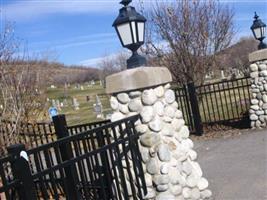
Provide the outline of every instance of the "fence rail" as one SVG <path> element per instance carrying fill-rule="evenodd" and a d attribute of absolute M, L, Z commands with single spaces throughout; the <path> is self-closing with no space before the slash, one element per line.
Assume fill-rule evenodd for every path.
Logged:
<path fill-rule="evenodd" d="M 54 123 L 20 123 L 18 124 L 12 121 L 6 120 L 2 120 L 0 123 L 0 143 L 3 154 L 6 155 L 7 151 L 6 152 L 6 147 L 15 143 L 20 143 L 25 145 L 27 149 L 33 148 L 49 143 L 53 142 L 57 140 L 57 136 L 55 133 Z M 73 126 L 69 126 L 68 128 L 70 135 L 77 134 L 81 132 L 90 130 L 94 128 L 98 127 L 110 122 L 108 119 L 104 121 L 96 122 L 77 125 Z M 18 136 L 14 141 L 14 134 Z M 13 133 L 15 129 L 17 134 Z M 3 155 L 0 155 L 1 158 Z"/>
<path fill-rule="evenodd" d="M 203 130 L 206 130 L 215 126 L 233 127 L 244 128 L 249 128 L 249 119 L 248 112 L 251 98 L 249 90 L 250 90 L 250 78 L 245 77 L 233 80 L 230 80 L 197 86 L 191 83 L 182 87 L 174 89 L 176 94 L 176 98 L 178 102 L 180 108 L 183 112 L 185 120 L 190 129 L 192 133 L 202 134 Z"/>
<path fill-rule="evenodd" d="M 45 199 L 90 199 L 94 200 L 119 199 L 129 199 L 129 195 L 134 199 L 142 199 L 142 195 L 146 194 L 145 182 L 141 159 L 141 155 L 138 146 L 138 134 L 135 129 L 134 123 L 139 120 L 139 116 L 135 116 L 113 123 L 109 123 L 94 129 L 63 138 L 56 141 L 27 151 L 29 158 L 29 163 L 19 156 L 24 149 L 23 145 L 13 147 L 9 148 L 9 154 L 7 157 L 0 159 L 0 172 L 2 185 L 0 188 L 0 192 L 5 193 L 6 199 L 18 199 L 25 198 L 26 200 Z M 53 122 L 55 122 L 55 130 L 69 134 L 64 119 L 60 117 Z"/>

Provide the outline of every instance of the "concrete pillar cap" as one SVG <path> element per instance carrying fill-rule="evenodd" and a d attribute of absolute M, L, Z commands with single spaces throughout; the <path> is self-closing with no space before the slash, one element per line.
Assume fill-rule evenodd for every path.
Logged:
<path fill-rule="evenodd" d="M 249 62 L 251 62 L 251 63 L 263 60 L 267 60 L 267 49 L 261 49 L 263 50 L 259 50 L 254 52 L 250 54 L 249 55 Z"/>
<path fill-rule="evenodd" d="M 106 93 L 109 94 L 119 93 L 123 92 L 136 90 L 159 85 L 167 83 L 172 82 L 172 77 L 170 71 L 165 67 L 137 67 L 139 68 L 130 69 L 111 75 L 107 77 L 106 78 Z"/>

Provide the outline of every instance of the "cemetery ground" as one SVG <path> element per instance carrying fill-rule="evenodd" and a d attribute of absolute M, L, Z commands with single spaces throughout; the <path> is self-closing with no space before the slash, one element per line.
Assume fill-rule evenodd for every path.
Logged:
<path fill-rule="evenodd" d="M 262 200 L 267 199 L 267 129 L 263 130 L 251 130 L 239 131 L 239 134 L 235 134 L 234 136 L 222 137 L 214 139 L 194 141 L 195 145 L 195 149 L 198 154 L 198 160 L 203 171 L 209 182 L 209 186 L 213 194 L 213 198 L 216 200 Z"/>
<path fill-rule="evenodd" d="M 67 101 L 67 105 L 65 105 L 58 110 L 59 114 L 65 114 L 67 118 L 68 125 L 82 124 L 96 121 L 100 121 L 103 119 L 97 119 L 97 115 L 94 111 L 94 105 L 96 102 L 96 95 L 98 95 L 103 107 L 103 112 L 104 116 L 112 111 L 111 110 L 109 104 L 109 100 L 107 95 L 105 95 L 105 89 L 96 81 L 95 85 L 85 84 L 81 84 L 80 87 L 75 87 L 78 85 L 70 85 L 66 90 L 64 86 L 59 86 L 55 88 L 47 88 L 47 96 L 50 102 L 49 103 L 51 107 L 51 100 L 53 99 L 58 100 L 63 103 L 65 98 Z M 72 102 L 73 98 L 76 98 L 79 104 L 79 109 L 75 110 Z M 87 95 L 91 99 L 87 102 Z"/>

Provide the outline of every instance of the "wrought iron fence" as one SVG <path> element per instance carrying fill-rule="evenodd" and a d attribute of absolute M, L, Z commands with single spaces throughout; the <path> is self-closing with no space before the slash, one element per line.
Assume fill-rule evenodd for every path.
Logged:
<path fill-rule="evenodd" d="M 6 147 L 16 142 L 18 142 L 25 145 L 27 149 L 37 147 L 57 140 L 57 135 L 55 134 L 54 123 L 20 123 L 18 124 L 12 121 L 6 120 L 2 120 L 0 124 L 0 144 L 2 148 L 4 155 L 6 154 Z M 96 122 L 77 125 L 73 126 L 69 126 L 68 128 L 70 135 L 77 134 L 81 132 L 90 130 L 110 122 L 108 119 L 104 121 Z M 13 130 L 16 130 L 18 137 L 17 139 L 13 141 L 14 137 Z M 3 155 L 0 155 L 1 158 Z"/>
<path fill-rule="evenodd" d="M 249 109 L 251 96 L 250 95 L 250 78 L 245 77 L 233 80 L 230 80 L 197 86 L 192 83 L 179 88 L 175 88 L 176 98 L 178 102 L 179 106 L 183 113 L 186 122 L 190 129 L 191 133 L 201 134 L 206 130 L 211 128 L 222 127 L 249 128 L 249 116 L 248 111 Z"/>
<path fill-rule="evenodd" d="M 95 200 L 116 199 L 141 199 L 146 192 L 145 182 L 141 159 L 141 155 L 138 146 L 138 134 L 135 129 L 134 123 L 139 120 L 139 116 L 134 116 L 129 118 L 112 123 L 107 124 L 97 128 L 67 137 L 58 140 L 27 151 L 29 158 L 29 163 L 24 159 L 22 151 L 25 147 L 22 145 L 10 147 L 8 156 L 4 158 L 0 159 L 0 170 L 1 180 L 0 193 L 4 193 L 6 199 L 23 199 L 27 200 L 44 199 L 89 199 Z M 55 127 L 56 131 L 62 131 L 61 135 L 69 134 L 66 125 L 64 118 L 59 117 L 56 121 Z"/>

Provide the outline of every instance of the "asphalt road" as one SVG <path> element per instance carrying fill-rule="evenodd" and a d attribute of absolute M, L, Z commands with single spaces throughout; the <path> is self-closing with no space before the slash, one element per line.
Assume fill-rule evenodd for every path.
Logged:
<path fill-rule="evenodd" d="M 225 139 L 223 138 L 206 141 L 195 141 L 195 149 L 198 154 L 198 161 L 200 164 L 204 175 L 209 181 L 209 187 L 213 193 L 213 198 L 216 200 L 267 200 L 267 130 L 262 130 L 260 131 L 250 131 L 250 133 L 246 132 L 241 135 Z"/>

